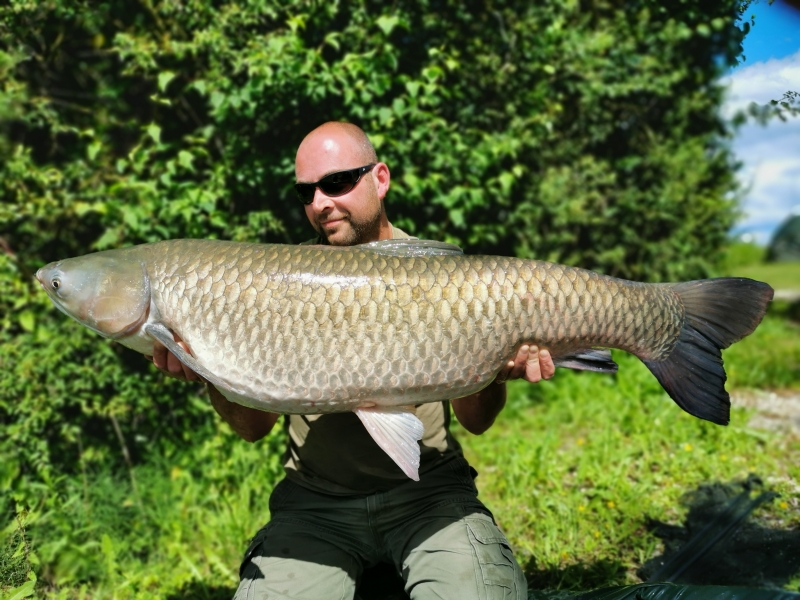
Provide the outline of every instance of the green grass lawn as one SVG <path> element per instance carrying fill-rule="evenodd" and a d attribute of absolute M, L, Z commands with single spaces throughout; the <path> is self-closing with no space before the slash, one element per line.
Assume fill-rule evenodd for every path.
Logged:
<path fill-rule="evenodd" d="M 775 290 L 790 290 L 800 292 L 800 262 L 777 262 L 773 263 L 758 263 L 732 268 L 730 274 L 736 276 L 746 277 L 766 282 L 772 286 Z"/>
<path fill-rule="evenodd" d="M 680 525 L 686 511 L 680 498 L 702 484 L 759 474 L 782 497 L 759 509 L 754 517 L 781 529 L 800 528 L 800 440 L 795 436 L 751 429 L 747 411 L 734 409 L 729 427 L 714 426 L 685 414 L 667 397 L 651 374 L 636 358 L 617 353 L 620 370 L 618 376 L 560 371 L 553 380 L 535 386 L 513 381 L 508 404 L 495 425 L 483 436 L 470 436 L 457 425 L 453 428 L 478 472 L 479 493 L 508 534 L 533 588 L 584 589 L 638 581 L 636 570 L 659 551 L 659 541 L 647 528 L 648 518 Z M 41 508 L 20 518 L 26 529 L 26 543 L 10 538 L 20 526 L 10 523 L 5 537 L 16 544 L 18 562 L 28 556 L 48 598 L 229 598 L 237 583 L 239 561 L 248 539 L 268 520 L 267 499 L 280 474 L 281 432 L 254 445 L 233 441 L 223 424 L 218 436 L 166 461 L 140 465 L 133 470 L 134 487 L 128 473 L 96 473 L 43 486 Z M 730 388 L 760 387 L 800 390 L 800 326 L 769 316 L 753 336 L 725 352 Z M 788 585 L 796 590 L 800 582 L 797 575 Z"/>

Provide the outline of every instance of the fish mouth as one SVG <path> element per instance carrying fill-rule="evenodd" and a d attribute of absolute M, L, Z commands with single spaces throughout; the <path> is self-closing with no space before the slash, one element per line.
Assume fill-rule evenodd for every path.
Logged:
<path fill-rule="evenodd" d="M 45 291 L 48 292 L 48 288 L 46 284 L 46 281 L 48 273 L 51 273 L 61 265 L 61 261 L 55 263 L 51 263 L 40 268 L 35 272 L 35 277 Z"/>
<path fill-rule="evenodd" d="M 53 298 L 52 290 L 48 286 L 46 282 L 46 275 L 43 271 L 44 267 L 36 272 L 35 277 L 39 284 L 42 290 L 49 296 Z"/>

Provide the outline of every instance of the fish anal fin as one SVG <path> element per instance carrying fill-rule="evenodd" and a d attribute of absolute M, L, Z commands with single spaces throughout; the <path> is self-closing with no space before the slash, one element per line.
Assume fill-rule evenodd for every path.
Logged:
<path fill-rule="evenodd" d="M 373 439 L 401 469 L 408 477 L 415 481 L 419 481 L 420 449 L 418 442 L 422 439 L 424 431 L 423 423 L 406 407 L 392 408 L 378 407 L 358 408 L 354 411 L 362 422 Z"/>

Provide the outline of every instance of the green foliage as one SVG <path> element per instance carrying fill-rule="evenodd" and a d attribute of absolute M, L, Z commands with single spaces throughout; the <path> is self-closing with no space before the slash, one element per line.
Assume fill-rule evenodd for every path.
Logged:
<path fill-rule="evenodd" d="M 6 88 L 2 105 L 6 120 L 3 195 L 14 248 L 26 248 L 26 258 L 54 258 L 64 253 L 179 236 L 217 236 L 239 239 L 299 240 L 308 236 L 305 219 L 291 196 L 293 152 L 302 135 L 324 119 L 357 120 L 372 134 L 380 154 L 396 171 L 390 207 L 394 220 L 419 234 L 460 243 L 472 251 L 518 252 L 573 263 L 639 279 L 683 278 L 708 271 L 735 213 L 723 196 L 734 188 L 729 154 L 719 140 L 725 129 L 716 115 L 722 91 L 714 81 L 723 64 L 735 62 L 743 33 L 736 26 L 738 3 L 729 0 L 712 7 L 667 7 L 655 2 L 525 3 L 415 3 L 399 9 L 363 2 L 236 3 L 162 2 L 151 5 L 109 1 L 89 4 L 75 0 L 34 3 L 15 0 L 4 14 Z"/>
<path fill-rule="evenodd" d="M 735 0 L 703 4 L 600 0 L 535 3 L 506 0 L 491 3 L 421 0 L 394 6 L 373 1 L 265 0 L 225 1 L 11 0 L 0 7 L 0 425 L 0 485 L 33 513 L 63 519 L 64 543 L 44 547 L 45 576 L 68 581 L 103 579 L 122 558 L 113 530 L 104 544 L 97 515 L 79 516 L 71 492 L 106 473 L 131 477 L 138 465 L 185 460 L 186 448 L 217 447 L 222 455 L 233 456 L 240 444 L 218 430 L 218 419 L 196 388 L 165 379 L 141 358 L 68 321 L 49 305 L 32 276 L 45 262 L 106 248 L 181 236 L 286 242 L 308 239 L 310 230 L 291 190 L 295 147 L 311 127 L 338 118 L 363 125 L 394 174 L 387 208 L 393 222 L 417 235 L 459 243 L 470 252 L 517 254 L 569 263 L 639 280 L 689 279 L 713 272 L 735 213 L 734 166 L 724 141 L 729 129 L 717 116 L 722 92 L 714 78 L 740 54 L 744 30 L 736 25 L 742 6 Z M 144 518 L 131 529 L 147 540 L 157 530 Z M 140 508 L 152 503 L 136 478 Z M 78 518 L 86 527 L 69 529 Z"/>
<path fill-rule="evenodd" d="M 733 124 L 737 126 L 741 125 L 750 120 L 759 124 L 764 125 L 777 118 L 784 122 L 788 121 L 789 118 L 800 116 L 800 93 L 795 91 L 786 91 L 778 101 L 774 99 L 764 105 L 760 105 L 752 101 L 746 109 L 737 112 L 733 119 Z"/>
<path fill-rule="evenodd" d="M 767 283 L 777 290 L 786 290 L 796 292 L 800 292 L 800 261 L 788 262 L 768 263 L 761 263 L 738 267 L 729 271 L 730 274 L 759 280 Z"/>
<path fill-rule="evenodd" d="M 478 482 L 483 500 L 491 507 L 517 551 L 533 589 L 563 588 L 582 589 L 639 582 L 636 573 L 643 563 L 658 553 L 658 541 L 646 525 L 652 519 L 676 525 L 686 516 L 680 497 L 702 484 L 746 478 L 749 473 L 761 473 L 782 496 L 781 501 L 767 507 L 756 518 L 782 530 L 793 530 L 800 520 L 797 508 L 798 447 L 795 437 L 754 430 L 747 425 L 749 415 L 741 409 L 733 409 L 730 427 L 720 427 L 694 418 L 678 409 L 637 359 L 616 354 L 621 370 L 615 378 L 586 373 L 561 373 L 543 386 L 527 386 L 519 381 L 510 389 L 509 404 L 495 425 L 484 435 L 468 439 L 465 452 L 480 474 Z M 743 357 L 725 357 L 734 369 L 747 368 L 746 361 L 754 356 L 754 351 Z M 786 583 L 788 589 L 797 589 L 798 575 Z M 800 386 L 796 371 L 794 385 Z"/>
<path fill-rule="evenodd" d="M 745 388 L 764 389 L 785 388 L 800 389 L 800 346 L 797 342 L 800 338 L 800 324 L 769 315 L 751 336 L 727 349 L 724 353 L 728 378 L 728 387 L 741 389 Z"/>
<path fill-rule="evenodd" d="M 4 597 L 8 596 L 22 598 L 30 596 L 22 595 L 28 590 L 32 591 L 36 579 L 31 563 L 37 560 L 32 554 L 26 533 L 22 515 L 18 515 L 2 533 L 0 540 L 0 592 L 6 593 Z"/>
<path fill-rule="evenodd" d="M 722 272 L 729 275 L 736 275 L 742 268 L 755 267 L 764 261 L 766 249 L 763 247 L 751 242 L 733 242 L 726 247 L 721 266 Z"/>

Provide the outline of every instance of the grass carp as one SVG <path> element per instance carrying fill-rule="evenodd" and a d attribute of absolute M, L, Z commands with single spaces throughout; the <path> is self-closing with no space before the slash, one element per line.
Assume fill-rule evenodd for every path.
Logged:
<path fill-rule="evenodd" d="M 252 244 L 207 240 L 171 240 L 92 254 L 48 264 L 36 276 L 56 307 L 85 326 L 132 349 L 150 355 L 156 339 L 233 402 L 277 413 L 355 412 L 376 441 L 410 477 L 417 479 L 422 423 L 413 415 L 414 405 L 469 395 L 487 386 L 523 343 L 534 343 L 549 350 L 558 366 L 609 372 L 617 370 L 608 348 L 620 348 L 641 358 L 678 406 L 695 416 L 721 424 L 728 423 L 730 405 L 720 350 L 750 334 L 761 320 L 774 291 L 767 284 L 737 277 L 668 284 L 649 284 L 626 281 L 563 265 L 510 257 L 465 255 L 454 245 L 418 240 L 388 240 L 351 247 Z M 175 344 L 173 332 L 188 344 L 191 355 Z"/>

